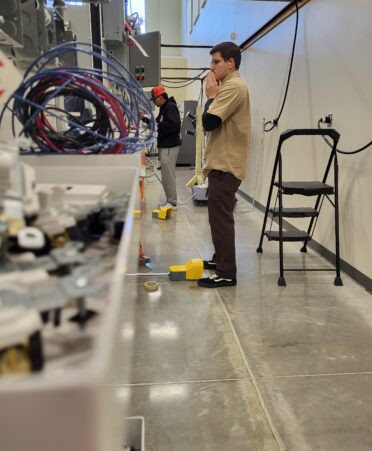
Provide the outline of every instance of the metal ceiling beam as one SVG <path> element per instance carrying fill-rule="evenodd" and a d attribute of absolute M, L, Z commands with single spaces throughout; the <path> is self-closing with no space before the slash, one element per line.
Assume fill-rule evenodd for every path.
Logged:
<path fill-rule="evenodd" d="M 241 44 L 240 43 L 240 47 L 243 52 L 253 45 L 256 42 L 275 28 L 285 20 L 289 17 L 296 12 L 296 6 L 294 2 L 291 2 L 278 13 L 258 30 Z M 299 9 L 301 8 L 312 0 L 298 0 L 297 4 Z M 264 0 L 267 1 L 275 1 L 273 0 Z M 264 1 L 262 0 L 254 0 L 257 1 Z"/>

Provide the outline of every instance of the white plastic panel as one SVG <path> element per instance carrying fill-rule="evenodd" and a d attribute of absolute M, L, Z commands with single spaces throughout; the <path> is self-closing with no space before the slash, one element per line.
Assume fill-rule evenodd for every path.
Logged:
<path fill-rule="evenodd" d="M 131 195 L 123 235 L 119 246 L 114 270 L 109 275 L 111 281 L 107 304 L 103 306 L 100 320 L 82 331 L 75 325 L 70 325 L 70 329 L 51 329 L 45 333 L 45 343 L 49 356 L 54 349 L 54 358 L 47 361 L 46 368 L 38 374 L 16 378 L 0 379 L 0 449 L 6 451 L 120 451 L 123 442 L 125 409 L 119 416 L 113 397 L 107 396 L 107 386 L 111 383 L 113 372 L 121 374 L 121 380 L 128 380 L 131 364 L 131 336 L 122 332 L 133 328 L 132 315 L 136 292 L 136 283 L 133 277 L 129 280 L 124 274 L 136 272 L 138 253 L 138 239 L 132 233 L 132 219 L 138 188 L 139 155 L 128 156 L 106 156 L 84 157 L 75 156 L 47 157 L 26 157 L 22 159 L 36 166 L 37 179 L 46 183 L 61 181 L 68 183 L 102 183 L 112 190 L 129 191 Z M 68 345 L 61 346 L 59 342 L 60 335 L 68 333 Z"/>

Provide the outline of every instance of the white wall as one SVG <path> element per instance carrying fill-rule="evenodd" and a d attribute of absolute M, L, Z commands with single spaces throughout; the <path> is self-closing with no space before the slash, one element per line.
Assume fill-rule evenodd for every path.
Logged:
<path fill-rule="evenodd" d="M 233 41 L 238 45 L 254 32 L 266 21 L 275 15 L 286 4 L 281 2 L 265 2 L 233 0 L 208 0 L 205 7 L 200 9 L 200 17 L 193 27 L 190 35 L 190 3 L 193 0 L 184 0 L 182 3 L 182 29 L 183 43 L 193 45 L 208 45 L 213 46 L 223 41 L 232 41 L 231 33 L 236 33 L 236 39 Z M 189 58 L 190 65 L 196 65 L 202 67 L 209 67 L 210 60 L 209 49 L 184 49 L 183 54 Z M 195 83 L 188 88 L 188 98 L 197 100 L 199 94 L 199 83 Z"/>
<path fill-rule="evenodd" d="M 161 31 L 161 40 L 162 44 L 182 44 L 182 35 L 181 31 L 182 15 L 182 0 L 146 0 L 146 32 L 157 31 Z M 183 57 L 182 50 L 179 46 L 178 48 L 161 48 L 161 67 L 174 67 L 179 68 L 188 66 L 187 58 Z M 184 83 L 174 83 L 164 80 L 168 94 L 174 97 L 180 106 L 187 97 L 187 92 L 186 88 L 182 87 Z M 187 77 L 191 76 L 188 71 L 174 70 L 161 70 L 161 77 Z"/>
<path fill-rule="evenodd" d="M 295 17 L 290 18 L 244 53 L 241 70 L 248 83 L 251 97 L 252 117 L 252 138 L 250 162 L 246 181 L 242 185 L 242 190 L 251 196 L 255 195 L 261 204 L 265 205 L 279 133 L 289 128 L 306 128 L 316 127 L 318 118 L 328 112 L 334 113 L 334 127 L 341 135 L 339 149 L 353 149 L 363 145 L 371 140 L 372 93 L 371 84 L 372 62 L 372 2 L 368 0 L 313 0 L 300 10 L 299 32 L 291 85 L 286 106 L 278 129 L 265 136 L 263 167 L 256 194 L 255 182 L 261 147 L 261 126 L 263 118 L 271 119 L 279 112 L 287 74 L 294 30 Z M 372 223 L 372 170 L 371 147 L 362 153 L 352 156 L 339 155 L 340 175 L 341 242 L 342 258 L 367 276 L 372 277 L 372 239 L 369 233 Z M 278 9 L 284 7 L 285 3 L 243 1 L 209 0 L 191 35 L 187 34 L 187 14 L 183 20 L 183 37 L 186 42 L 197 44 L 213 44 L 230 39 L 231 30 L 238 33 L 237 43 L 242 42 Z M 301 139 L 292 142 L 288 147 L 285 175 L 293 180 L 321 178 L 329 149 L 320 141 Z M 314 238 L 329 250 L 334 251 L 332 208 L 327 205 L 320 218 Z M 186 54 L 190 62 L 202 64 L 209 62 L 209 51 L 187 50 Z M 198 92 L 190 89 L 189 98 L 196 98 Z M 187 6 L 186 1 L 182 10 L 185 15 Z M 286 205 L 295 204 L 292 197 Z"/>
<path fill-rule="evenodd" d="M 161 36 L 162 44 L 181 44 L 182 37 L 180 24 L 182 19 L 181 15 L 182 7 L 182 0 L 146 0 L 145 8 L 146 14 L 146 32 L 157 31 L 161 31 Z M 180 48 L 162 48 L 162 57 L 173 56 L 181 56 L 182 52 Z"/>
<path fill-rule="evenodd" d="M 166 90 L 169 96 L 173 96 L 179 106 L 179 108 L 183 108 L 183 101 L 187 99 L 187 92 L 184 86 L 187 82 L 183 82 L 182 80 L 173 80 L 177 82 L 177 83 L 173 83 L 168 80 L 163 80 L 162 84 L 166 86 Z M 161 60 L 161 67 L 166 68 L 181 68 L 188 67 L 188 60 L 184 57 L 178 56 L 180 57 L 163 57 Z M 161 76 L 166 78 L 177 77 L 187 77 L 191 76 L 188 71 L 184 70 L 169 70 L 163 69 L 161 72 Z M 182 83 L 179 83 L 178 82 L 182 81 Z"/>

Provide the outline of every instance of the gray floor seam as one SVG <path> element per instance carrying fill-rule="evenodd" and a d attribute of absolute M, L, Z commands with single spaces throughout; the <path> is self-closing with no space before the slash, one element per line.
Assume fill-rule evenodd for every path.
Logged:
<path fill-rule="evenodd" d="M 239 339 L 231 318 L 228 312 L 221 296 L 217 288 L 217 295 L 219 302 L 234 338 L 245 366 L 249 374 L 261 407 L 263 411 L 274 438 L 276 441 L 280 450 L 285 451 L 286 449 L 278 432 L 269 413 L 265 403 L 262 396 L 261 392 L 256 382 L 252 369 L 251 369 L 246 356 Z M 201 252 L 194 236 L 188 220 L 186 215 L 183 214 L 188 228 L 193 241 L 199 255 L 202 258 Z"/>
<path fill-rule="evenodd" d="M 200 250 L 196 240 L 194 236 L 190 225 L 185 212 L 183 211 L 182 210 L 183 217 L 185 220 L 187 227 L 189 231 L 195 247 L 197 252 L 198 253 L 200 258 L 203 259 L 202 254 Z"/>
<path fill-rule="evenodd" d="M 252 379 L 249 377 L 243 377 L 239 378 L 215 379 L 190 380 L 169 381 L 159 382 L 149 382 L 125 384 L 126 383 L 120 384 L 112 384 L 109 386 L 113 388 L 122 387 L 129 387 L 152 386 L 164 385 L 191 384 L 197 384 L 222 382 L 225 383 L 234 382 L 247 381 L 247 380 L 251 381 Z"/>
<path fill-rule="evenodd" d="M 372 371 L 366 371 L 364 372 L 350 372 L 330 373 L 308 374 L 285 375 L 275 376 L 262 376 L 256 377 L 256 380 L 261 380 L 266 379 L 264 380 L 273 379 L 281 379 L 296 378 L 317 377 L 343 376 L 349 376 L 368 375 L 372 375 Z"/>
<path fill-rule="evenodd" d="M 346 344 L 351 342 L 351 340 L 326 340 L 322 341 L 300 341 L 293 344 L 291 343 L 269 344 L 265 345 L 265 344 L 256 345 L 252 346 L 246 346 L 246 350 L 267 349 L 280 348 L 289 347 L 304 346 L 308 345 L 331 344 L 341 344 L 346 343 Z"/>
<path fill-rule="evenodd" d="M 262 395 L 260 389 L 257 384 L 257 381 L 249 364 L 245 353 L 238 336 L 235 327 L 226 307 L 224 303 L 220 293 L 217 288 L 217 296 L 222 309 L 229 324 L 230 329 L 233 335 L 238 348 L 245 366 L 248 372 L 251 377 L 252 382 L 261 407 L 263 411 L 269 426 L 276 441 L 278 445 L 280 450 L 285 451 L 286 449 L 278 432 L 274 424 L 270 414 L 267 408 Z"/>

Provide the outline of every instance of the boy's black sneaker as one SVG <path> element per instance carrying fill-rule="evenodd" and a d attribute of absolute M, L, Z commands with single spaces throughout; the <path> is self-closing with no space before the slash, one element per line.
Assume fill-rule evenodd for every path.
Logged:
<path fill-rule="evenodd" d="M 217 267 L 217 263 L 215 261 L 211 260 L 203 260 L 203 268 L 209 270 L 215 270 Z"/>
<path fill-rule="evenodd" d="M 198 286 L 202 287 L 211 288 L 227 287 L 234 286 L 238 283 L 236 279 L 231 279 L 223 278 L 215 274 L 209 277 L 198 279 Z"/>

